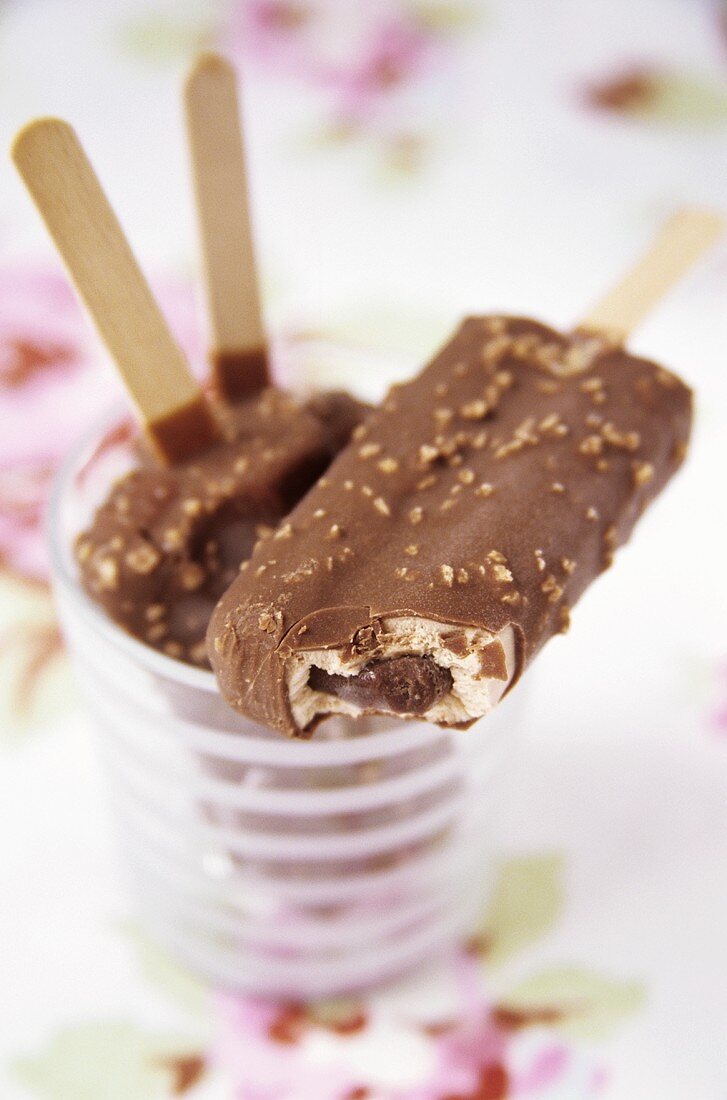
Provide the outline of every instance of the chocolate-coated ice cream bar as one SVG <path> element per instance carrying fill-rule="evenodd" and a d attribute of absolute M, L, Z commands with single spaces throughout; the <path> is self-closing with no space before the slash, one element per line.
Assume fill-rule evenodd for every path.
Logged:
<path fill-rule="evenodd" d="M 566 336 L 532 320 L 494 316 L 468 319 L 434 360 L 411 382 L 393 388 L 380 409 L 358 429 L 328 471 L 271 536 L 264 539 L 217 606 L 208 631 L 209 655 L 226 700 L 243 713 L 292 736 L 307 736 L 327 713 L 386 713 L 421 717 L 445 726 L 466 727 L 493 707 L 550 637 L 567 629 L 571 607 L 629 536 L 639 516 L 679 467 L 686 452 L 691 422 L 691 392 L 678 378 L 656 364 L 628 354 L 619 341 L 582 332 Z"/>
<path fill-rule="evenodd" d="M 77 538 L 75 550 L 83 587 L 111 618 L 139 639 L 173 657 L 206 667 L 205 633 L 214 604 L 231 583 L 262 532 L 274 526 L 321 475 L 369 409 L 345 393 L 324 393 L 304 405 L 281 391 L 269 387 L 251 399 L 217 409 L 222 437 L 187 461 L 173 466 L 160 466 L 148 450 L 140 453 L 140 464 L 116 483 L 106 501 L 100 506 L 89 529 Z"/>

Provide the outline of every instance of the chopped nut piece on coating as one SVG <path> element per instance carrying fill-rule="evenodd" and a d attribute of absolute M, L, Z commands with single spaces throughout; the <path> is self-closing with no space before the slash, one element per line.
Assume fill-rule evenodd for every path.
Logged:
<path fill-rule="evenodd" d="M 367 458 L 372 457 L 380 453 L 381 449 L 380 444 L 374 443 L 366 443 L 360 447 L 358 453 L 361 458 Z"/>
<path fill-rule="evenodd" d="M 646 485 L 653 478 L 655 473 L 654 466 L 648 462 L 635 462 L 633 466 L 633 476 L 635 484 L 638 486 Z"/>
<path fill-rule="evenodd" d="M 481 497 L 488 497 L 492 495 L 494 491 L 494 487 L 490 483 L 482 482 L 475 490 L 475 495 Z"/>
<path fill-rule="evenodd" d="M 388 457 L 381 460 L 377 463 L 378 468 L 383 472 L 387 474 L 391 474 L 395 473 L 399 466 L 398 460 Z"/>
<path fill-rule="evenodd" d="M 473 420 L 481 420 L 487 415 L 488 409 L 487 402 L 480 398 L 460 406 L 460 414 L 463 418 Z"/>

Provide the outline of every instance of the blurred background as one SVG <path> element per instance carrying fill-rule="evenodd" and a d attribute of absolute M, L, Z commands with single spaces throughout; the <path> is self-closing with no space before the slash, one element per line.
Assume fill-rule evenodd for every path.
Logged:
<path fill-rule="evenodd" d="M 512 795 L 500 824 L 501 884 L 478 952 L 464 950 L 452 966 L 368 1001 L 346 1031 L 347 1010 L 275 1016 L 198 986 L 155 953 L 134 927 L 113 868 L 101 785 L 52 610 L 42 525 L 50 481 L 69 446 L 118 392 L 115 380 L 7 155 L 0 163 L 0 843 L 5 876 L 0 905 L 0 1095 L 75 1100 L 180 1095 L 268 1100 L 446 1100 L 448 1064 L 469 1067 L 473 1100 L 512 1096 L 716 1099 L 727 1096 L 724 1038 L 727 1022 L 727 813 L 727 604 L 725 491 L 727 422 L 727 243 L 719 246 L 640 329 L 631 346 L 680 372 L 698 391 L 698 423 L 690 462 L 609 575 L 585 597 L 568 638 L 556 640 L 528 676 L 529 738 L 513 760 Z M 617 276 L 675 206 L 696 201 L 727 212 L 727 5 L 717 0 L 137 0 L 5 0 L 0 5 L 0 145 L 6 150 L 16 129 L 34 115 L 62 115 L 75 125 L 178 337 L 202 373 L 206 335 L 198 293 L 198 261 L 180 102 L 182 76 L 197 50 L 219 48 L 237 64 L 244 80 L 244 109 L 256 233 L 267 317 L 283 380 L 298 387 L 344 384 L 371 398 L 415 369 L 466 312 L 523 312 L 568 328 Z M 458 1020 L 453 1039 L 415 1024 L 425 1006 L 430 1016 Z M 524 988 L 531 1013 L 517 1018 L 497 1008 Z"/>

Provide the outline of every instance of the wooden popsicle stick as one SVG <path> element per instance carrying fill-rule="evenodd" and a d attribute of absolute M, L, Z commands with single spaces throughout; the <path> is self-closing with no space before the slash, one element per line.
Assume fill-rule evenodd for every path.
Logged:
<path fill-rule="evenodd" d="M 643 256 L 633 267 L 590 311 L 579 323 L 578 330 L 601 333 L 618 342 L 625 342 L 635 328 L 724 232 L 724 219 L 715 211 L 693 207 L 685 207 L 678 211 L 665 223 Z"/>
<path fill-rule="evenodd" d="M 235 70 L 227 60 L 217 54 L 204 54 L 197 59 L 186 80 L 184 99 L 209 313 L 212 332 L 211 356 L 217 388 L 224 397 L 233 400 L 252 394 L 269 383 L 265 332 L 263 324 L 248 200 L 248 186 Z"/>
<path fill-rule="evenodd" d="M 217 426 L 208 405 L 164 319 L 88 159 L 71 125 L 59 119 L 43 118 L 31 122 L 19 132 L 12 146 L 12 157 L 40 213 L 82 299 L 127 388 L 154 449 L 161 461 L 177 461 L 210 444 L 217 436 Z"/>

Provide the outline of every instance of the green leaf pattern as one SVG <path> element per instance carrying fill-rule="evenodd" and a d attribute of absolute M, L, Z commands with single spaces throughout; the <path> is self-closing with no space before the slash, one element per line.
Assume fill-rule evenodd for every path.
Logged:
<path fill-rule="evenodd" d="M 498 1011 L 503 1019 L 518 1021 L 520 1026 L 544 1022 L 575 1039 L 598 1040 L 608 1038 L 626 1016 L 638 1010 L 644 1003 L 644 990 L 638 982 L 623 982 L 581 967 L 564 965 L 550 967 L 526 978 L 499 998 Z M 558 854 L 550 853 L 512 859 L 502 865 L 478 939 L 488 968 L 497 968 L 538 942 L 554 927 L 564 905 L 563 860 Z"/>
<path fill-rule="evenodd" d="M 501 965 L 514 955 L 541 939 L 554 925 L 562 909 L 564 898 L 562 880 L 562 857 L 556 854 L 544 854 L 513 859 L 502 865 L 480 933 L 489 965 L 495 967 Z"/>
<path fill-rule="evenodd" d="M 505 1007 L 536 1018 L 545 1011 L 554 1010 L 554 1027 L 574 1038 L 602 1040 L 611 1037 L 624 1018 L 642 1007 L 644 1000 L 644 991 L 639 983 L 620 981 L 582 968 L 565 966 L 551 968 L 538 973 L 519 984 L 508 993 L 500 1003 Z"/>
<path fill-rule="evenodd" d="M 46 1100 L 151 1100 L 184 1091 L 191 1075 L 179 1078 L 178 1065 L 195 1065 L 199 1057 L 199 1048 L 184 1037 L 149 1033 L 132 1021 L 120 1019 L 88 1022 L 68 1027 L 56 1033 L 44 1050 L 35 1055 L 17 1059 L 12 1067 L 18 1081 Z"/>

